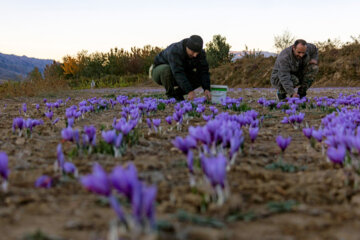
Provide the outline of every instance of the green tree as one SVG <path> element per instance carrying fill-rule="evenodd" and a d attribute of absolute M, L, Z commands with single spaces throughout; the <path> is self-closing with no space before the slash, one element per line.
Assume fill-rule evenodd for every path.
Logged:
<path fill-rule="evenodd" d="M 226 42 L 226 38 L 221 36 L 222 35 L 213 35 L 213 40 L 206 44 L 206 49 L 207 60 L 209 64 L 210 68 L 213 68 L 230 62 L 234 54 L 230 54 L 230 50 L 231 46 L 227 43 Z"/>
<path fill-rule="evenodd" d="M 280 35 L 275 35 L 274 38 L 274 47 L 276 48 L 277 52 L 278 53 L 279 53 L 284 49 L 292 45 L 295 40 L 295 36 L 294 36 L 287 30 L 286 30 Z"/>
<path fill-rule="evenodd" d="M 41 73 L 37 67 L 35 67 L 28 75 L 28 77 L 27 77 L 30 82 L 34 82 L 38 81 L 43 80 L 42 74 Z"/>

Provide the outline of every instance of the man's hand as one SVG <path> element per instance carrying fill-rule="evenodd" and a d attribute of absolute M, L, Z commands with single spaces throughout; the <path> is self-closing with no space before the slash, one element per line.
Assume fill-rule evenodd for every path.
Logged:
<path fill-rule="evenodd" d="M 318 62 L 316 61 L 318 60 L 312 59 L 309 61 L 309 64 L 313 64 L 317 65 Z"/>
<path fill-rule="evenodd" d="M 294 97 L 299 98 L 299 95 L 296 93 L 295 93 L 290 97 L 296 98 Z"/>
<path fill-rule="evenodd" d="M 188 94 L 188 100 L 191 101 L 195 98 L 195 92 L 194 91 L 190 91 Z"/>
<path fill-rule="evenodd" d="M 208 101 L 211 101 L 211 96 L 212 98 L 211 93 L 209 90 L 206 90 L 205 89 L 204 94 Z"/>

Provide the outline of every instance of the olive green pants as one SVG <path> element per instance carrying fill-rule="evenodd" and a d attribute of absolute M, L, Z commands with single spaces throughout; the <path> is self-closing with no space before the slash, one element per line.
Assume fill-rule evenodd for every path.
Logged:
<path fill-rule="evenodd" d="M 152 71 L 151 76 L 153 81 L 160 85 L 164 86 L 166 93 L 167 97 L 171 98 L 173 97 L 178 100 L 182 100 L 184 95 L 186 94 L 178 85 L 173 75 L 169 64 L 162 64 L 153 68 Z M 200 78 L 195 75 L 197 74 L 192 74 L 194 75 L 187 75 L 188 78 L 192 86 L 192 91 L 200 86 L 201 86 Z"/>

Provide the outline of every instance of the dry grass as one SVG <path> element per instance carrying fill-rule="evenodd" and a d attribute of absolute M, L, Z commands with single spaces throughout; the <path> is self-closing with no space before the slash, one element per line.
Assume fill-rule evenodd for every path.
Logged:
<path fill-rule="evenodd" d="M 8 81 L 4 83 L 0 84 L 0 98 L 6 98 L 22 96 L 27 97 L 31 97 L 40 95 L 45 93 L 49 94 L 57 92 L 61 90 L 65 90 L 69 89 L 67 81 L 63 79 L 54 79 L 50 80 L 25 81 L 21 82 Z"/>

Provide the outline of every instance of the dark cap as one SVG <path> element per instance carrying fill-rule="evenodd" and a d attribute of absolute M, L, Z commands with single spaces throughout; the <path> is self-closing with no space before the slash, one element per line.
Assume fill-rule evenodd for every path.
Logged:
<path fill-rule="evenodd" d="M 188 40 L 186 46 L 190 49 L 195 52 L 201 52 L 203 45 L 203 41 L 201 37 L 197 35 L 192 35 Z"/>

